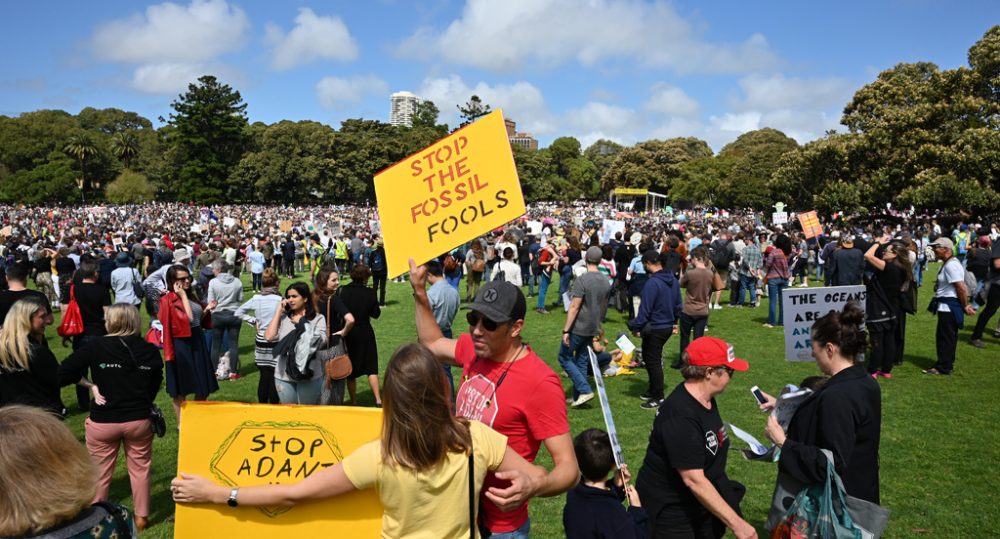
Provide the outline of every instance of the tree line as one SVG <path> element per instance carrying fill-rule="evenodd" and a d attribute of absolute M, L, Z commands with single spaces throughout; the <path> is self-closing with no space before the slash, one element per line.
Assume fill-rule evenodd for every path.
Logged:
<path fill-rule="evenodd" d="M 900 63 L 858 90 L 843 111 L 844 134 L 832 132 L 802 146 L 778 130 L 767 128 L 745 133 L 716 153 L 702 140 L 692 137 L 642 141 L 629 147 L 602 139 L 584 149 L 575 137 L 558 137 L 546 148 L 531 151 L 514 145 L 513 154 L 527 201 L 600 199 L 617 187 L 647 188 L 667 195 L 673 200 L 726 208 L 766 209 L 779 200 L 798 210 L 817 209 L 824 213 L 882 213 L 888 205 L 949 212 L 986 213 L 1000 210 L 1000 26 L 994 26 L 968 50 L 968 65 L 946 71 L 929 62 Z M 276 203 L 362 203 L 374 201 L 373 175 L 451 132 L 449 126 L 438 123 L 439 109 L 429 100 L 419 105 L 410 128 L 366 119 L 345 119 L 338 129 L 316 121 L 249 122 L 241 93 L 211 76 L 203 76 L 172 103 L 172 112 L 159 129 L 136 112 L 85 107 L 77 116 L 61 110 L 40 110 L 13 117 L 0 116 L 0 201 L 25 203 L 136 202 L 155 200 Z M 463 127 L 492 109 L 476 95 L 463 105 L 457 105 Z"/>

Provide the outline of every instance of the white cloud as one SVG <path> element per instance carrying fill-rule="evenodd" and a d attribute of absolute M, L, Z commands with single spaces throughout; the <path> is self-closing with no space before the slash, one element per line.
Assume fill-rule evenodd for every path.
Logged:
<path fill-rule="evenodd" d="M 833 107 L 842 108 L 851 98 L 855 89 L 843 78 L 806 78 L 786 77 L 781 74 L 766 76 L 755 74 L 741 78 L 738 83 L 746 97 L 733 103 L 737 108 L 745 110 L 751 109 L 762 110 L 793 109 L 825 109 Z"/>
<path fill-rule="evenodd" d="M 196 62 L 206 61 L 224 53 L 235 51 L 242 47 L 249 21 L 243 10 L 235 6 L 229 6 L 225 0 L 193 0 L 189 5 L 183 6 L 170 2 L 149 6 L 144 13 L 106 23 L 96 29 L 91 42 L 95 55 L 100 58 L 117 62 L 134 64 Z"/>
<path fill-rule="evenodd" d="M 399 54 L 416 57 L 437 57 L 453 64 L 500 71 L 517 69 L 529 64 L 539 64 L 546 67 L 572 60 L 588 67 L 607 59 L 628 59 L 649 67 L 672 68 L 682 72 L 741 73 L 776 67 L 778 60 L 762 35 L 754 34 L 741 43 L 712 43 L 703 39 L 688 21 L 679 15 L 670 4 L 663 0 L 652 2 L 617 2 L 595 0 L 585 3 L 574 0 L 510 0 L 503 2 L 484 0 L 468 0 L 461 16 L 440 33 L 431 28 L 421 28 L 397 47 Z"/>
<path fill-rule="evenodd" d="M 480 81 L 473 87 L 468 86 L 459 75 L 452 75 L 448 77 L 425 79 L 417 93 L 422 99 L 433 101 L 440 111 L 439 121 L 455 126 L 460 123 L 457 105 L 464 105 L 472 95 L 477 95 L 493 109 L 503 109 L 505 117 L 516 121 L 518 130 L 529 132 L 537 136 L 556 132 L 558 123 L 546 104 L 541 91 L 531 83 L 520 81 L 510 84 L 502 84 L 490 85 Z"/>
<path fill-rule="evenodd" d="M 317 97 L 321 105 L 328 109 L 360 103 L 367 96 L 372 94 L 388 96 L 389 85 L 385 81 L 373 75 L 346 78 L 326 77 L 320 80 L 316 86 Z"/>
<path fill-rule="evenodd" d="M 349 61 L 357 58 L 358 48 L 347 27 L 339 17 L 331 16 L 317 16 L 310 8 L 300 8 L 299 13 L 295 20 L 296 26 L 287 34 L 279 27 L 273 24 L 266 25 L 265 41 L 273 47 L 271 66 L 275 69 L 288 69 L 320 59 Z"/>
<path fill-rule="evenodd" d="M 131 83 L 133 88 L 144 93 L 157 94 L 176 94 L 186 91 L 189 84 L 196 82 L 199 77 L 208 74 L 216 76 L 221 82 L 226 83 L 231 82 L 246 83 L 240 72 L 224 65 L 219 65 L 196 63 L 158 63 L 139 66 L 134 72 Z"/>
<path fill-rule="evenodd" d="M 631 109 L 599 102 L 588 102 L 582 108 L 568 110 L 565 115 L 566 123 L 579 132 L 599 132 L 609 135 L 613 140 L 634 142 L 635 129 L 637 125 L 635 112 Z"/>
<path fill-rule="evenodd" d="M 720 116 L 711 116 L 710 121 L 713 126 L 723 131 L 727 131 L 741 133 L 758 129 L 761 127 L 761 113 L 754 111 L 740 113 L 726 113 Z"/>
<path fill-rule="evenodd" d="M 237 51 L 244 46 L 246 33 L 250 24 L 245 12 L 237 6 L 231 6 L 224 0 L 194 0 L 186 6 L 168 2 L 147 7 L 144 13 L 108 22 L 98 26 L 91 39 L 91 48 L 96 58 L 136 66 L 131 79 L 131 86 L 142 93 L 169 94 L 181 91 L 200 76 L 209 73 L 232 80 L 242 78 L 237 71 L 217 62 L 216 58 L 226 53 Z"/>
<path fill-rule="evenodd" d="M 652 96 L 645 102 L 644 107 L 648 111 L 665 115 L 686 117 L 696 115 L 700 106 L 697 101 L 689 96 L 681 89 L 670 85 L 661 84 L 654 87 Z"/>

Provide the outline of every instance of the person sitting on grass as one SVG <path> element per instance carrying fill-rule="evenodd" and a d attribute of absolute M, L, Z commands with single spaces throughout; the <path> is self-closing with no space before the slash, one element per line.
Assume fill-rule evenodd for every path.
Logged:
<path fill-rule="evenodd" d="M 563 525 L 568 539 L 583 538 L 643 538 L 647 536 L 647 516 L 634 487 L 626 484 L 630 477 L 626 465 L 616 471 L 612 480 L 607 478 L 615 463 L 609 435 L 601 430 L 592 428 L 582 432 L 574 439 L 574 449 L 582 476 L 581 482 L 568 492 L 563 512 Z M 626 510 L 621 504 L 627 495 L 630 507 Z"/>

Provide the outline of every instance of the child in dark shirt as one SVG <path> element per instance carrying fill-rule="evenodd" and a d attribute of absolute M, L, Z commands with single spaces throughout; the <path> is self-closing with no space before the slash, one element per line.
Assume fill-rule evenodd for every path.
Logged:
<path fill-rule="evenodd" d="M 630 475 L 625 466 L 616 471 L 614 479 L 607 479 L 614 466 L 615 462 L 608 434 L 598 429 L 588 429 L 577 436 L 574 441 L 574 448 L 582 476 L 580 483 L 567 493 L 567 501 L 562 515 L 567 539 L 584 538 L 646 538 L 647 515 L 640 505 L 640 501 L 634 487 L 627 485 Z M 630 507 L 626 510 L 621 503 L 628 496 Z"/>

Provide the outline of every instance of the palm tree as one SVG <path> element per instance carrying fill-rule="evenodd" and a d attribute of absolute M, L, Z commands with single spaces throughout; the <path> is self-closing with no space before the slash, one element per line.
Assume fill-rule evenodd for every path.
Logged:
<path fill-rule="evenodd" d="M 81 175 L 78 181 L 78 185 L 81 190 L 81 198 L 85 203 L 86 178 L 85 167 L 87 159 L 97 154 L 98 150 L 89 135 L 82 133 L 73 135 L 69 138 L 63 149 L 64 152 L 75 158 L 79 161 L 81 169 Z"/>
<path fill-rule="evenodd" d="M 137 136 L 131 131 L 123 131 L 115 134 L 112 140 L 112 151 L 115 157 L 121 161 L 126 169 L 131 169 L 131 162 L 137 155 L 139 151 L 139 141 Z"/>

